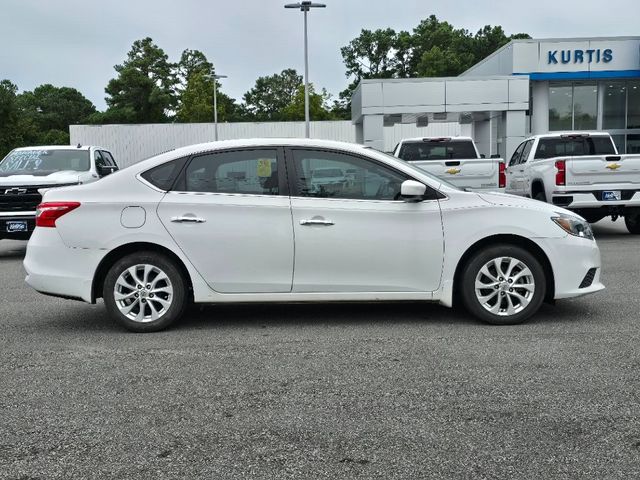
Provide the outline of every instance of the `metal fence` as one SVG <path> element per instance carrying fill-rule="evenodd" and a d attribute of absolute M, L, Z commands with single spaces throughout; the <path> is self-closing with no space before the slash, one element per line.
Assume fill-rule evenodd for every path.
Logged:
<path fill-rule="evenodd" d="M 113 154 L 121 168 L 131 165 L 151 156 L 176 148 L 193 144 L 214 141 L 214 123 L 202 123 L 180 124 L 169 124 L 97 125 L 70 125 L 71 144 L 98 145 L 110 150 Z M 304 137 L 304 122 L 276 122 L 242 123 L 219 123 L 219 140 L 266 137 Z M 385 128 L 385 151 L 391 151 L 401 138 L 421 136 L 453 136 L 461 134 L 461 126 L 457 123 L 434 123 L 419 128 L 412 124 L 398 124 Z M 350 142 L 356 142 L 355 127 L 350 121 L 319 121 L 310 123 L 310 136 L 314 138 Z"/>

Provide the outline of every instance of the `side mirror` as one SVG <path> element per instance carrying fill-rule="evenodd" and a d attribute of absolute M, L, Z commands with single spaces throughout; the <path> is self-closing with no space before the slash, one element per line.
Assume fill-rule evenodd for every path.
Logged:
<path fill-rule="evenodd" d="M 401 195 L 405 202 L 421 202 L 426 191 L 426 186 L 419 182 L 412 180 L 405 180 L 401 185 Z"/>
<path fill-rule="evenodd" d="M 118 170 L 118 167 L 113 165 L 103 165 L 101 166 L 97 166 L 96 169 L 99 176 L 102 177 L 110 174 Z"/>

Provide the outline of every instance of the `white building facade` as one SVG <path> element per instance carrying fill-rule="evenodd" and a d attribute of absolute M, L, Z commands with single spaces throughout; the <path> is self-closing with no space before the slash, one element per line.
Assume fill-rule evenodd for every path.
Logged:
<path fill-rule="evenodd" d="M 352 101 L 352 119 L 356 126 L 356 139 L 377 148 L 384 144 L 382 126 L 398 123 L 417 123 L 423 125 L 441 121 L 456 121 L 462 124 L 469 124 L 480 151 L 487 156 L 509 157 L 520 141 L 527 135 L 564 130 L 604 130 L 611 133 L 620 151 L 628 153 L 640 153 L 640 37 L 603 37 L 590 38 L 514 40 L 456 78 L 428 78 L 377 80 L 363 80 L 355 91 Z"/>

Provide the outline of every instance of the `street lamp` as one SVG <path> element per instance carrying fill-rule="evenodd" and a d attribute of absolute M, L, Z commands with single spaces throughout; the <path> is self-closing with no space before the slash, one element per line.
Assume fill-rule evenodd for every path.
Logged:
<path fill-rule="evenodd" d="M 309 115 L 309 99 L 308 76 L 308 51 L 307 28 L 307 14 L 311 8 L 325 8 L 326 4 L 314 3 L 310 1 L 303 1 L 298 3 L 284 5 L 285 8 L 291 8 L 300 9 L 304 14 L 304 48 L 305 70 L 304 76 L 305 82 L 305 137 L 310 138 Z"/>
<path fill-rule="evenodd" d="M 214 135 L 215 141 L 218 141 L 218 132 L 217 109 L 217 80 L 228 77 L 225 75 L 216 75 L 212 75 L 214 82 L 213 90 L 214 110 Z"/>

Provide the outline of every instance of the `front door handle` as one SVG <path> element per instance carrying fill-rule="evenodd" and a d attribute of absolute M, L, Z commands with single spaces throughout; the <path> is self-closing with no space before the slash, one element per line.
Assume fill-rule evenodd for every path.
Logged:
<path fill-rule="evenodd" d="M 313 218 L 311 219 L 306 219 L 300 220 L 300 224 L 303 225 L 314 225 L 329 226 L 334 225 L 334 222 L 330 220 Z"/>
<path fill-rule="evenodd" d="M 171 222 L 178 223 L 203 223 L 207 221 L 205 219 L 193 216 L 177 216 L 171 218 Z"/>

